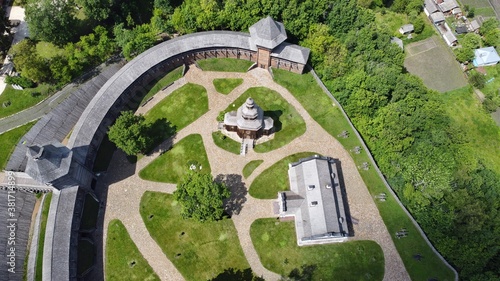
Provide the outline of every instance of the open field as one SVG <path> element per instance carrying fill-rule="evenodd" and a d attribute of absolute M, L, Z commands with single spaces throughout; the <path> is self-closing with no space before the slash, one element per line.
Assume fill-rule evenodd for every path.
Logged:
<path fill-rule="evenodd" d="M 405 47 L 407 54 L 404 65 L 409 72 L 421 78 L 426 86 L 431 89 L 441 92 L 445 92 L 461 88 L 467 85 L 467 81 L 450 49 L 446 45 L 442 39 L 436 36 L 434 36 L 426 40 L 410 44 Z"/>
<path fill-rule="evenodd" d="M 213 222 L 201 222 L 191 219 L 183 219 L 180 214 L 180 207 L 171 194 L 148 191 L 142 196 L 140 210 L 142 218 L 150 234 L 187 281 L 207 280 L 215 277 L 227 269 L 245 270 L 250 267 L 243 253 L 233 221 L 228 218 Z"/>
<path fill-rule="evenodd" d="M 153 96 L 165 87 L 182 77 L 182 67 L 178 67 L 178 68 L 171 71 L 165 75 L 165 76 L 158 80 L 151 82 L 154 83 L 154 84 L 149 91 L 144 97 L 142 101 L 141 100 L 141 104 L 144 104 L 147 100 Z"/>
<path fill-rule="evenodd" d="M 160 182 L 173 183 L 178 183 L 181 178 L 188 172 L 191 164 L 194 164 L 197 168 L 202 167 L 202 172 L 207 173 L 211 171 L 209 162 L 201 136 L 198 134 L 194 134 L 186 137 L 181 140 L 168 151 L 161 155 L 139 172 L 139 176 L 143 179 Z"/>
<path fill-rule="evenodd" d="M 15 146 L 20 140 L 31 128 L 37 121 L 34 121 L 19 127 L 11 130 L 4 133 L 0 134 L 0 169 L 4 169 L 7 164 L 11 154 L 14 150 Z"/>
<path fill-rule="evenodd" d="M 116 219 L 110 222 L 108 226 L 108 234 L 106 244 L 106 258 L 105 262 L 106 270 L 106 281 L 121 280 L 134 280 L 141 281 L 146 280 L 151 281 L 156 280 L 160 280 L 159 278 L 142 255 L 128 233 L 126 228 L 120 220 Z"/>
<path fill-rule="evenodd" d="M 493 6 L 491 5 L 493 4 L 497 4 L 498 0 L 491 0 L 492 4 L 491 2 L 487 0 L 460 0 L 461 3 L 475 9 L 475 15 L 476 17 L 480 16 L 487 17 L 496 17 L 496 14 Z"/>
<path fill-rule="evenodd" d="M 212 59 L 206 59 L 197 61 L 200 68 L 205 71 L 211 71 L 232 72 L 246 72 L 253 63 L 252 61 L 243 60 L 230 58 L 216 58 Z"/>
<path fill-rule="evenodd" d="M 411 234 L 401 240 L 392 235 L 393 241 L 401 257 L 410 276 L 414 280 L 426 280 L 433 278 L 440 280 L 454 280 L 454 274 L 432 251 L 409 218 L 393 198 L 389 196 L 385 202 L 375 201 L 389 233 L 395 233 L 405 227 Z M 300 75 L 281 70 L 274 70 L 274 77 L 277 82 L 285 87 L 295 96 L 308 112 L 327 132 L 336 138 L 346 149 L 361 145 L 339 108 L 332 105 L 332 100 L 324 93 L 311 74 Z M 364 170 L 360 169 L 360 174 L 367 186 L 370 193 L 374 196 L 381 193 L 386 193 L 387 189 L 382 180 L 374 169 Z M 351 156 L 356 164 L 360 166 L 363 162 L 372 163 L 365 151 L 358 154 L 351 152 Z M 426 258 L 417 262 L 413 257 L 417 252 Z M 341 139 L 338 135 L 345 130 L 351 137 Z"/>
<path fill-rule="evenodd" d="M 298 270 L 302 272 L 302 278 L 292 280 L 382 280 L 384 273 L 384 258 L 381 247 L 375 241 L 358 241 L 299 247 L 296 241 L 295 229 L 293 221 L 285 222 L 278 222 L 273 218 L 254 220 L 250 230 L 252 241 L 259 255 L 260 260 L 265 267 L 283 276 L 290 276 L 293 270 Z"/>

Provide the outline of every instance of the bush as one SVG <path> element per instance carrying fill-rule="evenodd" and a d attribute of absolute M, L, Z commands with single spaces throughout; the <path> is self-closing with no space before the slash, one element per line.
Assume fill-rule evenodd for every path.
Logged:
<path fill-rule="evenodd" d="M 31 80 L 25 77 L 21 76 L 7 76 L 5 80 L 6 83 L 11 85 L 15 84 L 20 86 L 24 88 L 32 88 L 36 86 L 36 84 Z"/>
<path fill-rule="evenodd" d="M 470 83 L 475 87 L 479 89 L 482 89 L 485 85 L 486 80 L 485 76 L 475 71 L 473 71 L 469 73 L 469 83 Z"/>

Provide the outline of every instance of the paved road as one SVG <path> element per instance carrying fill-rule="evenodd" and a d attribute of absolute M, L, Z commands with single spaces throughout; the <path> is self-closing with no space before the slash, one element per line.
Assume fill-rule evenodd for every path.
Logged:
<path fill-rule="evenodd" d="M 53 109 L 66 98 L 76 89 L 78 88 L 78 85 L 73 83 L 68 85 L 60 91 L 49 97 L 38 104 L 32 107 L 12 115 L 0 119 L 0 134 L 15 128 L 23 125 L 27 123 L 40 118 L 49 112 Z"/>

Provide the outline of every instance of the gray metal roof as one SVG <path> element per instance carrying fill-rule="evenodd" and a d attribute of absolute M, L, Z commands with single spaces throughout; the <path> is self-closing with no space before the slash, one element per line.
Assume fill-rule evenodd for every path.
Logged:
<path fill-rule="evenodd" d="M 424 3 L 425 9 L 431 14 L 437 11 L 439 11 L 439 8 L 438 8 L 436 3 L 432 0 L 425 0 Z"/>
<path fill-rule="evenodd" d="M 269 16 L 262 19 L 253 25 L 249 27 L 249 30 L 253 41 L 256 45 L 264 47 L 268 49 L 273 49 L 287 39 L 286 31 L 283 23 L 277 22 Z"/>
<path fill-rule="evenodd" d="M 285 42 L 283 42 L 272 51 L 271 56 L 286 60 L 303 64 L 306 64 L 308 60 L 310 52 L 310 49 L 297 45 Z"/>
<path fill-rule="evenodd" d="M 298 162 L 290 164 L 289 170 L 290 192 L 286 192 L 287 198 L 294 194 L 296 195 L 290 203 L 292 208 L 288 208 L 288 199 L 286 200 L 288 210 L 286 211 L 289 215 L 294 213 L 297 238 L 299 245 L 317 240 L 327 240 L 333 237 L 345 237 L 348 233 L 345 210 L 338 179 L 338 173 L 335 161 L 330 158 L 318 156 L 302 159 Z M 293 205 L 300 206 L 293 208 Z"/>
<path fill-rule="evenodd" d="M 27 156 L 28 154 L 28 161 L 26 169 L 26 173 L 35 180 L 41 183 L 49 183 L 68 174 L 71 165 L 71 161 L 73 152 L 66 147 L 59 143 L 54 142 L 54 143 L 41 146 L 37 145 L 28 147 Z"/>
<path fill-rule="evenodd" d="M 454 0 L 443 0 L 445 1 L 437 5 L 439 6 L 439 7 L 442 12 L 448 12 L 455 8 L 459 7 L 458 3 Z"/>
<path fill-rule="evenodd" d="M 432 14 L 431 13 L 430 17 L 433 23 L 437 23 L 445 21 L 445 17 L 443 13 L 441 12 L 436 12 Z"/>

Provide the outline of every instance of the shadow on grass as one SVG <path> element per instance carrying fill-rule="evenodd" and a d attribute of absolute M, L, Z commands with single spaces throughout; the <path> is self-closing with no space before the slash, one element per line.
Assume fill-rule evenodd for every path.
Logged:
<path fill-rule="evenodd" d="M 216 277 L 208 281 L 264 281 L 265 279 L 255 276 L 250 268 L 248 268 L 243 270 L 239 270 L 232 268 L 228 268 L 230 269 L 226 269 Z"/>
<path fill-rule="evenodd" d="M 280 117 L 281 117 L 283 113 L 282 110 L 276 110 L 272 111 L 264 111 L 264 116 L 267 116 L 272 118 L 274 122 L 273 127 L 274 125 L 274 132 L 278 132 L 281 131 L 282 127 L 282 122 L 280 121 Z"/>
<path fill-rule="evenodd" d="M 295 281 L 308 281 L 313 280 L 314 271 L 316 270 L 317 266 L 315 265 L 303 265 L 302 264 L 301 269 L 297 268 L 295 268 L 291 271 L 286 280 Z"/>
<path fill-rule="evenodd" d="M 230 216 L 234 215 L 238 215 L 242 209 L 244 204 L 247 200 L 246 197 L 247 193 L 247 189 L 244 182 L 242 182 L 242 176 L 237 174 L 228 174 L 226 175 L 220 174 L 216 176 L 215 181 L 219 183 L 223 183 L 227 186 L 231 193 L 230 197 L 224 201 L 225 213 Z"/>
<path fill-rule="evenodd" d="M 172 147 L 173 139 L 176 133 L 177 127 L 165 118 L 161 118 L 154 121 L 150 126 L 149 134 L 153 139 L 151 146 L 147 150 L 147 155 L 158 152 L 162 153 L 168 150 Z"/>

